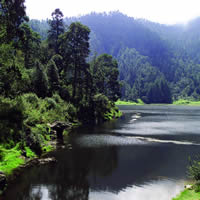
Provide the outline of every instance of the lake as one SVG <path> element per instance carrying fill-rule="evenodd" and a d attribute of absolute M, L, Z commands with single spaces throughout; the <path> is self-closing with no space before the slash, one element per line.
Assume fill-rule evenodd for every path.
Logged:
<path fill-rule="evenodd" d="M 42 166 L 36 166 L 26 170 L 7 191 L 4 200 L 105 200 L 169 200 L 176 196 L 183 189 L 187 179 L 187 167 L 189 164 L 189 158 L 195 158 L 200 152 L 200 107 L 190 106 L 119 106 L 124 114 L 120 119 L 109 122 L 94 127 L 78 128 L 70 137 L 66 137 L 66 147 L 49 154 L 56 157 L 59 163 Z"/>

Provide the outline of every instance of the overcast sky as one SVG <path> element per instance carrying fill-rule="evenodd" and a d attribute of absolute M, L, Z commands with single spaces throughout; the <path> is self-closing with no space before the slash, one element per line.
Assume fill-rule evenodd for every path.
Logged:
<path fill-rule="evenodd" d="M 147 19 L 151 21 L 168 24 L 183 23 L 187 21 L 200 15 L 200 0 L 26 0 L 26 11 L 28 16 L 32 19 L 44 19 L 51 18 L 51 14 L 56 8 L 60 8 L 63 13 L 65 17 L 82 15 L 87 14 L 93 11 L 98 12 L 106 12 L 119 10 L 121 12 L 135 18 L 142 18 Z"/>

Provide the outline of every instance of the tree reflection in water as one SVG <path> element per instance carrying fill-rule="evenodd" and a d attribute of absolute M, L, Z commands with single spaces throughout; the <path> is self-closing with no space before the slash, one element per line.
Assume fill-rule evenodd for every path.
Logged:
<path fill-rule="evenodd" d="M 94 149 L 92 148 L 75 148 L 71 151 L 67 150 L 62 150 L 52 153 L 58 160 L 58 164 L 51 164 L 44 166 L 34 167 L 25 171 L 22 176 L 17 179 L 17 183 L 13 185 L 8 191 L 3 198 L 5 200 L 14 200 L 12 199 L 21 200 L 77 200 L 89 200 L 89 187 L 88 176 L 105 176 L 103 177 L 110 175 L 117 166 L 118 155 L 117 154 L 117 147 L 107 147 L 105 148 Z M 10 194 L 9 190 L 12 191 Z"/>

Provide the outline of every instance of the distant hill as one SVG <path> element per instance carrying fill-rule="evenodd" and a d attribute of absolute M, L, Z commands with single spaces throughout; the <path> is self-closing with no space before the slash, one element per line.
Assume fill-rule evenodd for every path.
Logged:
<path fill-rule="evenodd" d="M 163 25 L 145 20 L 141 19 L 136 19 L 127 16 L 119 12 L 112 12 L 108 14 L 104 13 L 93 13 L 77 18 L 65 18 L 65 23 L 68 25 L 73 22 L 78 21 L 86 25 L 91 29 L 90 40 L 90 47 L 91 51 L 90 58 L 91 59 L 97 54 L 108 53 L 115 57 L 118 61 L 120 73 L 120 79 L 123 85 L 122 90 L 122 98 L 128 100 L 135 100 L 139 98 L 143 99 L 145 102 L 164 103 L 170 102 L 173 99 L 183 98 L 200 99 L 200 17 L 193 20 L 186 25 Z M 33 30 L 40 33 L 43 39 L 45 39 L 45 30 L 47 34 L 48 25 L 47 22 L 42 21 L 42 22 L 31 20 L 30 23 Z"/>

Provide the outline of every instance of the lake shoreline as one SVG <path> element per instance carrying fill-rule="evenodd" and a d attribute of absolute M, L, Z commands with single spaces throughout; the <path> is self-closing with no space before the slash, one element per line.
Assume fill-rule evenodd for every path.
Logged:
<path fill-rule="evenodd" d="M 174 103 L 168 104 L 164 104 L 166 103 L 161 104 L 157 103 L 151 104 L 146 104 L 143 102 L 126 101 L 119 101 L 115 102 L 116 107 L 117 106 L 122 105 L 137 105 L 135 106 L 147 105 L 152 106 L 150 105 L 161 106 L 166 106 L 164 105 L 169 106 L 188 106 L 186 105 L 191 106 L 200 106 L 200 101 L 193 101 L 183 100 L 179 100 L 177 101 L 172 102 Z"/>
<path fill-rule="evenodd" d="M 32 167 L 36 165 L 40 165 L 47 164 L 51 162 L 56 163 L 56 161 L 54 158 L 48 157 L 48 154 L 59 149 L 65 148 L 64 143 L 60 141 L 60 140 L 55 134 L 50 141 L 46 141 L 46 143 L 44 147 L 43 146 L 44 151 L 43 151 L 41 156 L 38 156 L 34 154 L 32 157 L 26 157 L 26 156 L 29 153 L 25 152 L 23 153 L 27 154 L 24 156 L 22 152 L 20 150 L 20 154 L 19 157 L 24 161 L 23 164 L 19 164 L 16 168 L 11 169 L 11 173 L 7 174 L 5 172 L 1 171 L 0 172 L 0 187 L 1 185 L 0 192 L 0 200 L 3 195 L 7 190 L 8 186 L 14 182 L 21 173 L 23 173 L 24 169 Z M 114 120 L 122 116 L 122 112 L 117 109 L 113 108 L 110 112 L 106 113 L 105 115 L 104 122 Z M 77 128 L 81 128 L 80 127 L 85 125 L 83 124 L 72 124 L 63 132 L 63 136 L 65 135 L 69 135 L 73 129 Z M 66 148 L 70 148 L 72 147 L 68 147 Z M 97 122 L 100 123 L 101 121 Z"/>
<path fill-rule="evenodd" d="M 48 155 L 56 158 L 55 164 L 47 164 L 47 166 L 33 167 L 27 170 L 23 170 L 20 176 L 9 187 L 2 199 L 7 200 L 13 199 L 16 196 L 19 200 L 24 198 L 28 199 L 34 196 L 36 191 L 41 191 L 41 199 L 47 199 L 46 194 L 55 191 L 57 195 L 61 193 L 57 189 L 58 185 L 67 196 L 72 191 L 65 188 L 76 188 L 73 192 L 74 198 L 79 190 L 88 195 L 88 199 L 105 196 L 104 200 L 116 197 L 119 199 L 131 194 L 139 195 L 137 199 L 143 200 L 145 195 L 149 195 L 150 199 L 158 199 L 158 193 L 163 192 L 163 200 L 176 198 L 188 182 L 185 182 L 186 170 L 189 155 L 194 155 L 199 151 L 200 145 L 200 137 L 195 139 L 199 145 L 193 145 L 181 143 L 175 144 L 165 142 L 164 144 L 157 140 L 141 140 L 141 138 L 134 136 L 158 138 L 164 141 L 172 139 L 179 141 L 187 140 L 192 143 L 195 135 L 199 130 L 198 120 L 200 115 L 200 111 L 199 107 L 179 106 L 175 107 L 165 106 L 154 106 L 144 105 L 139 107 L 135 106 L 123 106 L 118 108 L 124 113 L 123 118 L 91 127 L 86 126 L 76 129 L 63 139 L 67 145 L 58 151 L 54 151 Z M 22 191 L 22 187 L 26 194 L 17 195 L 18 191 Z M 82 184 L 80 185 L 80 179 L 76 174 L 81 175 Z M 139 119 L 136 113 L 142 113 Z M 191 127 L 191 122 L 194 129 L 185 129 Z M 194 133 L 190 137 L 188 133 Z M 105 177 L 100 176 L 105 173 Z M 52 187 L 48 187 L 51 183 Z M 115 193 L 121 196 L 115 195 Z"/>

